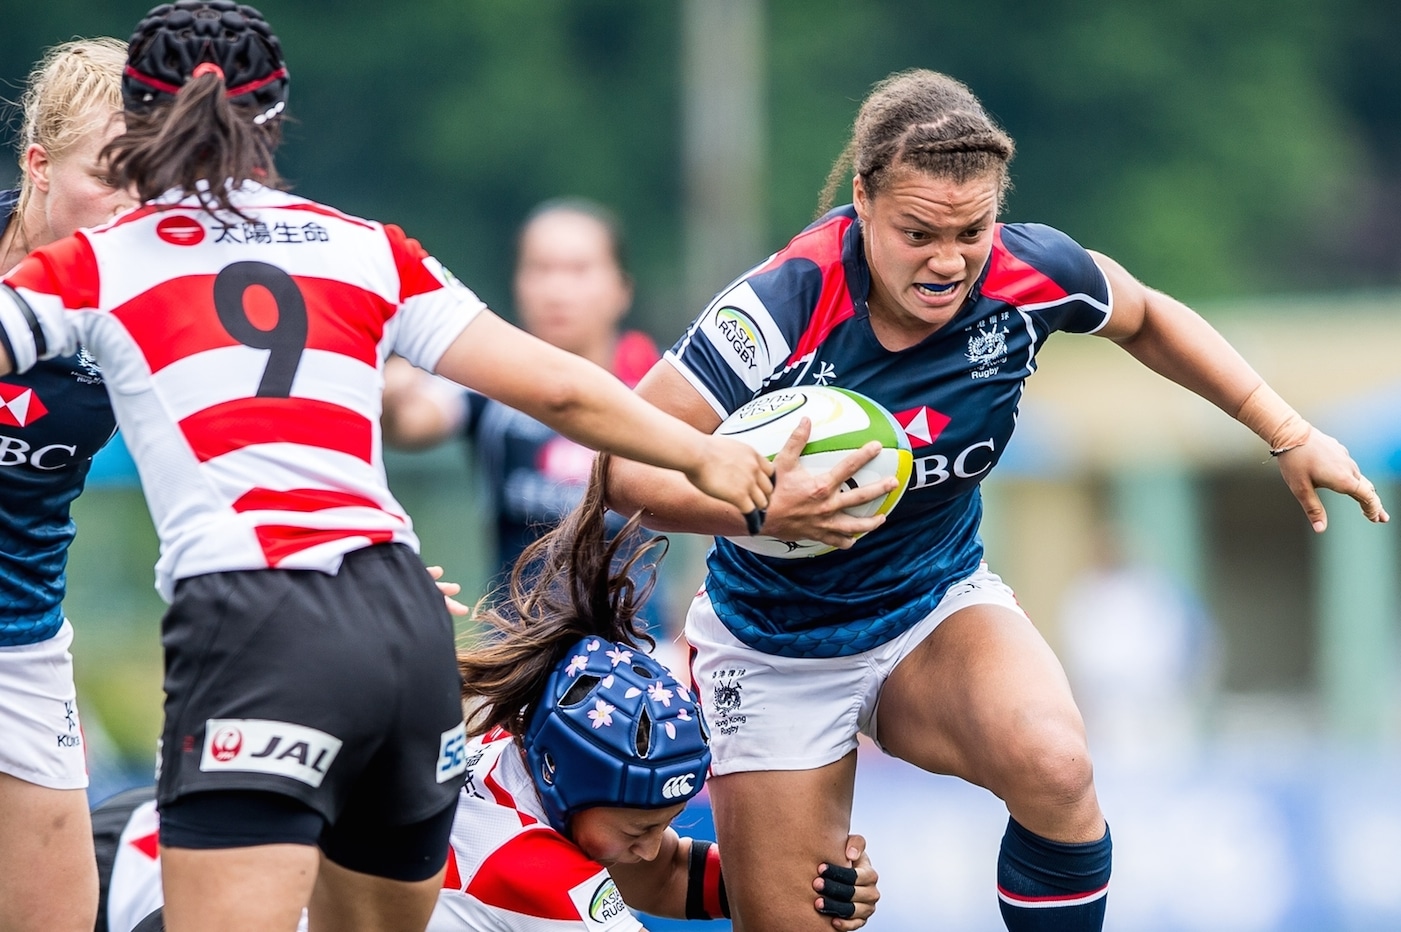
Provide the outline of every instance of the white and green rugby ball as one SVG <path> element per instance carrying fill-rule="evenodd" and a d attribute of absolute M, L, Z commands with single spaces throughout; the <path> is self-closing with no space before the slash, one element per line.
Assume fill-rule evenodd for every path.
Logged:
<path fill-rule="evenodd" d="M 907 436 L 894 417 L 879 404 L 858 393 L 836 387 L 804 386 L 782 389 L 756 398 L 729 415 L 714 433 L 739 439 L 773 460 L 804 416 L 812 422 L 811 435 L 798 461 L 808 472 L 821 473 L 832 469 L 846 456 L 873 440 L 880 442 L 884 450 L 847 481 L 849 487 L 868 485 L 893 476 L 898 480 L 896 488 L 883 498 L 845 510 L 850 514 L 862 517 L 891 512 L 903 495 L 912 471 L 912 456 Z M 787 541 L 764 535 L 728 537 L 738 546 L 766 556 L 791 559 L 812 557 L 831 552 L 835 547 L 812 540 Z"/>

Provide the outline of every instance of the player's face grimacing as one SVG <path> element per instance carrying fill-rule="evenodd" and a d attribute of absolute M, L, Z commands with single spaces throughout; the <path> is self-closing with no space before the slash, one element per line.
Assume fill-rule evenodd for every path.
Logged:
<path fill-rule="evenodd" d="M 656 858 L 667 827 L 684 808 L 684 802 L 664 809 L 645 809 L 614 807 L 595 807 L 579 811 L 570 819 L 570 831 L 575 844 L 590 858 L 605 866 L 651 861 Z"/>
<path fill-rule="evenodd" d="M 1001 184 L 1000 176 L 990 173 L 960 183 L 907 168 L 895 168 L 877 195 L 870 195 L 860 176 L 854 182 L 855 206 L 863 225 L 866 254 L 872 277 L 869 305 L 874 322 L 921 339 L 948 322 L 964 302 L 990 256 Z"/>

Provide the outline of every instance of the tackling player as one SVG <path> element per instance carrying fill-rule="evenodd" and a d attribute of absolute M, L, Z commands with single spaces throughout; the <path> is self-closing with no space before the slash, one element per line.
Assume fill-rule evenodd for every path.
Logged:
<path fill-rule="evenodd" d="M 25 372 L 0 378 L 0 736 L 0 929 L 84 932 L 91 924 L 97 893 L 89 831 L 85 750 L 70 651 L 74 631 L 62 608 L 68 550 L 76 532 L 69 506 L 82 491 L 93 457 L 114 434 L 115 426 L 101 371 L 85 348 L 73 347 Z M 120 82 L 127 49 L 118 39 L 69 41 L 50 50 L 29 76 L 21 102 L 22 120 L 18 137 L 20 181 L 18 190 L 0 192 L 0 276 L 8 272 L 28 254 L 85 227 L 105 223 L 136 200 L 113 182 L 99 153 L 122 128 Z"/>
<path fill-rule="evenodd" d="M 110 400 L 134 458 L 161 542 L 157 587 L 172 606 L 162 622 L 166 703 L 158 783 L 166 920 L 172 930 L 294 929 L 303 907 L 336 930 L 421 931 L 437 897 L 464 760 L 448 753 L 463 732 L 451 619 L 417 555 L 411 523 L 386 486 L 377 426 L 383 360 L 392 352 L 528 412 L 581 443 L 682 471 L 708 492 L 755 516 L 768 503 L 770 464 L 738 442 L 720 442 L 642 402 L 606 371 L 505 324 L 399 228 L 357 218 L 282 191 L 274 160 L 289 81 L 279 41 L 257 10 L 225 0 L 182 0 L 153 8 L 134 31 L 122 82 L 126 131 L 105 149 L 117 189 L 134 188 L 143 206 L 102 227 L 48 244 L 9 272 L 0 288 L 0 376 L 86 347 L 103 367 Z"/>
<path fill-rule="evenodd" d="M 714 735 L 712 793 L 719 837 L 731 860 L 731 896 L 746 932 L 793 932 L 818 926 L 794 891 L 811 861 L 841 842 L 849 828 L 858 732 L 872 736 L 885 751 L 933 773 L 954 775 L 994 792 L 1010 810 L 997 870 L 999 906 L 1011 931 L 1101 929 L 1110 873 L 1110 836 L 1096 796 L 1083 724 L 1059 662 L 1006 587 L 982 562 L 980 483 L 998 462 L 1012 433 L 1024 382 L 1052 332 L 1090 333 L 1114 340 L 1146 365 L 1218 405 L 1264 439 L 1316 531 L 1325 525 L 1319 487 L 1353 496 L 1371 521 L 1388 520 L 1374 489 L 1339 443 L 1308 425 L 1200 316 L 1049 226 L 998 222 L 1014 146 L 966 86 L 944 75 L 916 69 L 880 81 L 860 107 L 849 143 L 832 172 L 824 202 L 853 169 L 852 204 L 831 211 L 719 295 L 639 386 L 638 393 L 706 432 L 755 395 L 793 385 L 834 385 L 863 393 L 891 410 L 910 438 L 916 462 L 905 495 L 886 520 L 845 515 L 842 508 L 887 495 L 895 480 L 849 491 L 843 481 L 876 451 L 854 456 L 829 474 L 810 474 L 796 465 L 805 438 L 801 429 L 777 459 L 777 482 L 764 533 L 787 540 L 816 539 L 844 549 L 809 560 L 778 560 L 716 540 L 705 586 L 691 606 L 685 634 L 696 653 L 692 672 Z M 643 511 L 651 528 L 725 535 L 746 533 L 738 512 L 702 501 L 663 472 L 615 460 L 612 503 L 622 512 Z"/>

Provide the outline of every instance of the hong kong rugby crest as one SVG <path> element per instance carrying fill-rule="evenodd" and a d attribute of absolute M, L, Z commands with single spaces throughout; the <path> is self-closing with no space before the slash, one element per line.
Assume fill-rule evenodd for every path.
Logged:
<path fill-rule="evenodd" d="M 971 330 L 966 358 L 972 365 L 971 378 L 975 380 L 988 378 L 996 374 L 1006 359 L 1008 352 L 1006 338 L 1010 331 L 1003 323 L 1009 315 L 1007 311 L 976 324 Z"/>
<path fill-rule="evenodd" d="M 742 685 L 739 681 L 747 671 L 743 668 L 734 668 L 719 671 L 712 677 L 713 687 L 711 708 L 714 713 L 715 729 L 726 735 L 734 735 L 747 720 L 747 715 L 739 712 L 742 701 Z"/>

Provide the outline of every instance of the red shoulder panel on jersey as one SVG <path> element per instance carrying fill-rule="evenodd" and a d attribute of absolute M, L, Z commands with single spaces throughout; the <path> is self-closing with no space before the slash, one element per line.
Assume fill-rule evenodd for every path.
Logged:
<path fill-rule="evenodd" d="M 337 451 L 371 463 L 373 438 L 371 421 L 356 411 L 329 402 L 302 398 L 255 398 L 234 400 L 210 406 L 181 420 L 178 426 L 200 463 L 258 443 L 290 443 Z"/>
<path fill-rule="evenodd" d="M 256 535 L 269 567 L 276 567 L 284 560 L 294 554 L 322 544 L 349 538 L 364 538 L 375 544 L 390 543 L 393 539 L 393 532 L 380 529 L 319 529 L 282 525 L 262 525 L 255 528 Z"/>
<path fill-rule="evenodd" d="M 1053 302 L 1066 298 L 1067 294 L 1063 288 L 1043 273 L 1010 253 L 1004 245 L 1002 237 L 1003 224 L 997 224 L 994 231 L 994 244 L 989 260 L 989 267 L 981 291 L 984 296 L 1004 301 L 1015 307 Z"/>
<path fill-rule="evenodd" d="M 552 830 L 541 829 L 524 832 L 515 836 L 490 855 L 468 882 L 466 892 L 488 905 L 521 914 L 548 919 L 577 921 L 582 917 L 568 895 L 569 890 L 599 873 L 602 866 L 588 858 L 579 848 Z"/>
<path fill-rule="evenodd" d="M 85 236 L 79 234 L 58 241 L 35 251 L 5 276 L 5 282 L 13 287 L 27 289 L 38 293 L 57 296 L 67 310 L 97 307 L 100 285 L 97 263 L 92 249 Z"/>
<path fill-rule="evenodd" d="M 802 234 L 776 256 L 773 262 L 765 266 L 766 271 L 794 258 L 805 258 L 815 263 L 823 274 L 822 290 L 807 327 L 796 343 L 785 365 L 789 365 L 811 354 L 835 328 L 854 314 L 854 306 L 850 296 L 843 259 L 843 246 L 846 233 L 854 221 L 851 217 L 839 216 Z"/>
<path fill-rule="evenodd" d="M 416 295 L 428 293 L 443 287 L 443 283 L 425 266 L 423 260 L 429 258 L 429 254 L 418 241 L 408 237 L 398 225 L 388 224 L 385 229 L 400 279 L 400 303 Z"/>

